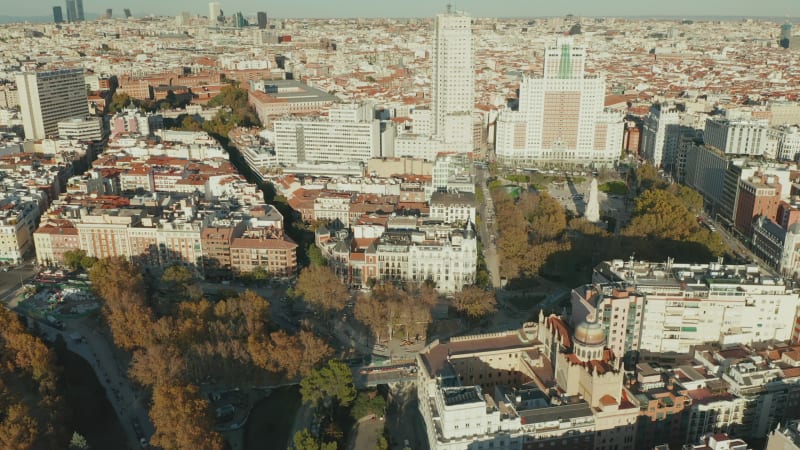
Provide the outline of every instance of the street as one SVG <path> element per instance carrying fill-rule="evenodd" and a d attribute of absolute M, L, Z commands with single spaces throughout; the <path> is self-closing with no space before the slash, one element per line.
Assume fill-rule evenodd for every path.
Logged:
<path fill-rule="evenodd" d="M 496 289 L 501 287 L 501 279 L 499 269 L 499 260 L 496 247 L 496 238 L 495 215 L 493 201 L 487 183 L 487 176 L 488 170 L 483 168 L 476 168 L 476 177 L 479 183 L 479 188 L 483 193 L 483 201 L 478 207 L 478 212 L 481 218 L 480 224 L 478 227 L 478 231 L 483 247 L 484 259 L 491 278 L 492 286 Z"/>

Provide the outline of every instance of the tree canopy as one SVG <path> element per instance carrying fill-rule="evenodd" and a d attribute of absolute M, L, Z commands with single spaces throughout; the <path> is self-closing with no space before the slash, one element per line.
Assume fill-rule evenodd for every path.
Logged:
<path fill-rule="evenodd" d="M 65 405 L 58 392 L 58 374 L 54 353 L 39 339 L 27 333 L 15 314 L 4 308 L 0 308 L 0 448 L 18 450 L 67 447 L 70 437 L 64 426 Z"/>
<path fill-rule="evenodd" d="M 153 394 L 153 401 L 150 415 L 156 430 L 150 441 L 154 445 L 169 450 L 183 450 L 187 449 L 208 450 L 221 450 L 225 448 L 224 441 L 221 435 L 213 430 L 213 422 L 210 414 L 208 402 L 200 397 L 199 389 L 193 385 L 180 386 L 176 385 L 163 385 L 155 388 Z"/>
<path fill-rule="evenodd" d="M 453 298 L 453 305 L 459 312 L 472 319 L 479 319 L 496 312 L 496 300 L 494 292 L 485 290 L 476 286 L 465 287 L 462 291 L 456 293 Z"/>
<path fill-rule="evenodd" d="M 333 402 L 345 407 L 350 405 L 356 399 L 356 390 L 353 383 L 352 373 L 349 367 L 341 361 L 332 359 L 324 366 L 318 369 L 311 371 L 307 376 L 303 378 L 300 384 L 300 392 L 304 402 L 310 402 L 316 405 Z"/>
<path fill-rule="evenodd" d="M 438 297 L 432 287 L 425 285 L 411 285 L 407 287 L 411 292 L 397 288 L 392 283 L 385 283 L 374 286 L 371 292 L 360 295 L 354 307 L 354 317 L 367 326 L 379 341 L 386 334 L 390 340 L 398 328 L 404 330 L 407 338 L 411 335 L 424 334 L 431 319 L 431 314 L 430 310 Z"/>
<path fill-rule="evenodd" d="M 341 311 L 350 297 L 348 289 L 336 276 L 331 269 L 325 266 L 317 265 L 312 265 L 303 269 L 298 276 L 295 288 L 295 294 L 301 297 L 311 306 L 321 311 Z"/>

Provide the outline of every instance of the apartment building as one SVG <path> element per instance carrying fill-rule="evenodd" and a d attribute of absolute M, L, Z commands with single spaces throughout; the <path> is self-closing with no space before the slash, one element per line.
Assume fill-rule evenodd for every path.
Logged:
<path fill-rule="evenodd" d="M 439 220 L 449 224 L 460 224 L 475 223 L 476 211 L 476 203 L 475 194 L 467 192 L 458 192 L 454 193 L 444 192 L 434 192 L 431 196 L 429 218 Z"/>
<path fill-rule="evenodd" d="M 74 251 L 80 249 L 80 242 L 77 229 L 73 224 L 68 221 L 59 221 L 57 220 L 43 224 L 33 233 L 33 237 L 37 263 L 41 266 L 48 266 L 60 264 L 64 261 L 64 253 L 68 251 Z"/>
<path fill-rule="evenodd" d="M 240 274 L 252 272 L 257 267 L 261 267 L 271 274 L 279 276 L 286 276 L 294 274 L 297 270 L 297 244 L 284 234 L 281 238 L 249 237 L 234 238 L 230 245 L 230 265 L 232 272 Z"/>
<path fill-rule="evenodd" d="M 73 139 L 83 141 L 101 141 L 103 132 L 102 125 L 102 119 L 98 117 L 91 117 L 89 118 L 74 118 L 61 121 L 57 123 L 58 136 L 63 139 Z"/>
<path fill-rule="evenodd" d="M 694 346 L 714 342 L 725 345 L 790 339 L 800 300 L 782 280 L 774 277 L 755 266 L 726 266 L 718 263 L 696 264 L 656 263 L 615 260 L 602 263 L 596 267 L 593 276 L 593 284 L 573 290 L 573 322 L 588 319 L 597 319 L 616 352 L 642 351 L 686 353 Z"/>
<path fill-rule="evenodd" d="M 28 252 L 33 251 L 33 233 L 35 229 L 41 212 L 39 203 L 30 198 L 26 199 L 16 196 L 8 196 L 0 201 L 0 237 L 0 261 L 16 263 L 21 262 Z"/>

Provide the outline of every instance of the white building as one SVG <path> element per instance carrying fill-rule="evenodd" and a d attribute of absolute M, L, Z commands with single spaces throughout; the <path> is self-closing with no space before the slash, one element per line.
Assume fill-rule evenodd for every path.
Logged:
<path fill-rule="evenodd" d="M 50 72 L 24 72 L 17 74 L 16 79 L 26 139 L 38 140 L 54 136 L 58 133 L 58 123 L 66 119 L 86 117 L 89 113 L 87 93 L 83 69 L 68 69 Z"/>
<path fill-rule="evenodd" d="M 791 126 L 783 125 L 778 127 L 769 129 L 767 133 L 769 137 L 773 138 L 776 142 L 776 147 L 775 156 L 778 160 L 789 161 L 796 161 L 800 155 L 800 133 L 797 126 Z"/>
<path fill-rule="evenodd" d="M 28 252 L 33 249 L 33 233 L 41 212 L 36 201 L 28 200 L 15 196 L 8 196 L 0 202 L 2 206 L 2 213 L 0 213 L 0 261 L 19 263 Z"/>
<path fill-rule="evenodd" d="M 466 154 L 440 154 L 436 156 L 433 166 L 431 189 L 435 192 L 475 192 L 475 185 L 472 161 Z"/>
<path fill-rule="evenodd" d="M 209 24 L 213 25 L 217 24 L 217 20 L 221 13 L 221 8 L 219 2 L 209 2 Z"/>
<path fill-rule="evenodd" d="M 463 12 L 453 11 L 448 6 L 448 13 L 436 15 L 433 44 L 432 65 L 432 83 L 433 135 L 453 150 L 466 153 L 473 150 L 473 135 L 472 114 L 474 107 L 474 77 L 471 18 Z"/>
<path fill-rule="evenodd" d="M 624 128 L 621 113 L 604 111 L 605 81 L 602 76 L 588 76 L 584 74 L 585 49 L 574 45 L 571 38 L 559 38 L 555 45 L 546 49 L 544 74 L 542 78 L 523 78 L 520 87 L 519 111 L 505 111 L 498 118 L 496 136 L 496 151 L 498 159 L 507 164 L 603 166 L 611 166 L 618 160 L 621 152 Z"/>
<path fill-rule="evenodd" d="M 347 106 L 332 109 L 327 120 L 316 119 L 312 120 L 305 119 L 275 120 L 275 153 L 280 164 L 289 165 L 305 162 L 337 162 L 354 161 L 365 162 L 371 158 L 381 156 L 381 145 L 380 122 L 372 118 L 370 113 L 371 109 L 365 106 Z"/>
<path fill-rule="evenodd" d="M 764 154 L 767 146 L 767 129 L 768 121 L 719 118 L 706 120 L 704 135 L 705 143 L 718 149 L 728 155 L 741 155 L 760 156 Z"/>
<path fill-rule="evenodd" d="M 465 193 L 459 192 L 455 193 L 443 192 L 433 192 L 430 202 L 430 216 L 432 219 L 441 220 L 445 223 L 455 224 L 456 223 L 460 224 L 475 223 L 476 215 L 476 202 L 474 193 Z"/>
<path fill-rule="evenodd" d="M 58 134 L 60 138 L 67 139 L 74 139 L 84 141 L 100 141 L 102 138 L 102 119 L 98 117 L 90 117 L 88 118 L 77 118 L 69 119 L 58 122 Z"/>
<path fill-rule="evenodd" d="M 620 330 L 619 338 L 626 342 L 625 351 L 636 349 L 632 345 L 638 340 L 638 349 L 654 352 L 688 352 L 692 346 L 713 342 L 725 345 L 741 343 L 748 344 L 772 340 L 781 341 L 790 339 L 800 299 L 782 280 L 762 271 L 756 265 L 687 264 L 636 262 L 616 260 L 602 263 L 595 268 L 593 279 L 600 293 L 604 286 L 612 286 L 619 291 L 645 298 L 643 306 L 635 310 L 636 315 L 630 319 L 627 315 L 601 320 L 607 333 L 612 328 Z M 597 300 L 593 294 L 588 300 L 573 304 L 573 321 L 586 317 L 596 317 L 603 312 L 596 309 Z M 642 331 L 636 339 L 627 339 L 629 321 Z M 625 322 L 619 327 L 612 325 L 615 320 Z"/>
<path fill-rule="evenodd" d="M 680 122 L 680 116 L 677 109 L 664 105 L 653 105 L 643 123 L 641 150 L 642 155 L 650 162 L 657 167 L 671 167 L 675 160 L 678 144 L 679 135 L 676 131 Z"/>

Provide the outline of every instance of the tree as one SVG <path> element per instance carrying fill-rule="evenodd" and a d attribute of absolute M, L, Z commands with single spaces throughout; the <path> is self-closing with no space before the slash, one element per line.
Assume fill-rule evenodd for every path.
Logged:
<path fill-rule="evenodd" d="M 529 211 L 526 218 L 529 223 L 528 230 L 533 237 L 535 242 L 542 242 L 555 239 L 563 233 L 567 226 L 566 213 L 562 205 L 555 199 L 545 192 L 537 194 L 525 193 L 520 196 L 521 202 L 525 196 L 538 196 L 536 203 L 535 201 L 533 210 Z"/>
<path fill-rule="evenodd" d="M 76 249 L 74 250 L 68 250 L 63 253 L 63 261 L 66 266 L 74 270 L 78 269 L 82 266 L 81 262 L 83 258 L 87 256 L 84 250 Z"/>
<path fill-rule="evenodd" d="M 496 311 L 496 299 L 494 293 L 474 286 L 469 286 L 454 295 L 453 302 L 454 307 L 461 313 L 472 319 L 480 319 Z"/>
<path fill-rule="evenodd" d="M 309 331 L 303 330 L 296 336 L 288 335 L 283 329 L 270 334 L 266 342 L 254 336 L 248 337 L 248 347 L 255 363 L 262 368 L 275 372 L 285 372 L 287 379 L 293 379 L 298 376 L 307 376 L 320 363 L 332 355 L 333 351 L 325 342 Z"/>
<path fill-rule="evenodd" d="M 325 311 L 339 311 L 343 310 L 350 295 L 347 289 L 343 284 L 328 267 L 313 265 L 303 269 L 298 277 L 295 287 L 295 294 L 303 297 L 306 302 L 318 309 Z"/>
<path fill-rule="evenodd" d="M 153 403 L 150 411 L 150 415 L 156 430 L 150 441 L 154 446 L 161 447 L 167 450 L 182 450 L 186 449 L 209 450 L 223 450 L 224 442 L 221 435 L 211 430 L 213 423 L 210 415 L 208 402 L 201 398 L 197 387 L 193 385 L 182 386 L 170 385 L 164 385 L 153 388 Z"/>
<path fill-rule="evenodd" d="M 689 187 L 678 184 L 674 184 L 669 187 L 668 191 L 676 196 L 681 203 L 686 207 L 689 212 L 695 215 L 699 215 L 702 211 L 703 207 L 703 197 L 695 190 Z"/>
<path fill-rule="evenodd" d="M 337 450 L 338 446 L 336 442 L 321 442 L 310 433 L 308 429 L 304 429 L 295 433 L 293 437 L 293 450 Z"/>
<path fill-rule="evenodd" d="M 191 131 L 203 131 L 202 124 L 192 115 L 186 115 L 182 120 L 179 127 L 180 130 Z"/>
<path fill-rule="evenodd" d="M 109 113 L 113 114 L 122 110 L 126 107 L 131 103 L 131 97 L 127 93 L 121 92 L 116 92 L 112 97 L 112 99 L 108 106 Z"/>
<path fill-rule="evenodd" d="M 316 266 L 323 266 L 327 264 L 327 262 L 324 258 L 320 249 L 314 244 L 312 243 L 307 246 L 307 254 L 310 264 Z"/>
<path fill-rule="evenodd" d="M 159 343 L 145 349 L 141 349 L 134 351 L 130 370 L 129 371 L 131 378 L 144 386 L 158 386 L 177 383 L 183 381 L 186 374 L 186 362 L 182 353 L 173 345 Z"/>
<path fill-rule="evenodd" d="M 161 282 L 182 286 L 186 285 L 193 280 L 193 274 L 188 268 L 182 265 L 176 264 L 167 267 L 161 277 Z"/>
<path fill-rule="evenodd" d="M 327 365 L 312 371 L 300 382 L 300 392 L 304 402 L 310 402 L 314 404 L 336 402 L 341 406 L 345 407 L 350 405 L 356 397 L 356 390 L 353 383 L 352 373 L 349 367 L 344 363 L 338 360 L 329 360 Z"/>
<path fill-rule="evenodd" d="M 358 420 L 369 415 L 382 416 L 386 408 L 386 403 L 384 398 L 376 391 L 371 391 L 369 392 L 360 392 L 356 398 L 351 409 L 351 416 L 356 420 Z"/>
<path fill-rule="evenodd" d="M 9 310 L 0 307 L 0 394 L 0 448 L 6 449 L 21 450 L 44 448 L 66 448 L 70 439 L 70 435 L 64 426 L 65 405 L 58 392 L 59 385 L 54 353 L 40 340 L 28 333 L 16 315 Z"/>
<path fill-rule="evenodd" d="M 147 347 L 152 339 L 150 329 L 152 325 L 152 311 L 149 307 L 143 277 L 138 268 L 128 260 L 121 258 L 104 258 L 94 264 L 89 273 L 89 278 L 96 293 L 105 301 L 104 308 L 105 315 L 116 344 L 123 349 L 130 350 L 139 347 Z"/>
<path fill-rule="evenodd" d="M 639 196 L 636 201 L 631 222 L 622 233 L 628 236 L 637 236 L 666 239 L 680 241 L 688 238 L 697 228 L 697 222 L 677 197 L 665 190 L 650 189 Z"/>
<path fill-rule="evenodd" d="M 86 439 L 76 431 L 73 434 L 69 444 L 69 450 L 89 450 L 90 447 Z"/>
<path fill-rule="evenodd" d="M 648 163 L 649 164 L 644 164 L 638 167 L 635 172 L 636 180 L 639 192 L 641 192 L 655 188 L 660 186 L 660 178 L 656 167 Z"/>

